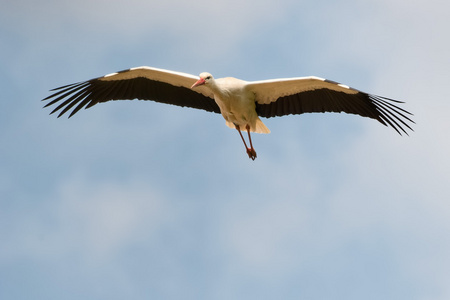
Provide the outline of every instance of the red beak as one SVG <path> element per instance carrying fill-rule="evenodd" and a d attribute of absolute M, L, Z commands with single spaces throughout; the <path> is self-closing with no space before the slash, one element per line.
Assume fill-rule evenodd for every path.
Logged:
<path fill-rule="evenodd" d="M 191 87 L 192 88 L 205 84 L 205 79 L 201 78 L 199 80 L 194 83 Z"/>

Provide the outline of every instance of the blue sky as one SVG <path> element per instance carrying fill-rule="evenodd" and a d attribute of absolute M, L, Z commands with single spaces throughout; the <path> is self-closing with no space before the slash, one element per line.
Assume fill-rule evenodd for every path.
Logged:
<path fill-rule="evenodd" d="M 449 3 L 442 1 L 402 1 L 398 0 L 358 1 L 140 1 L 40 1 L 3 1 L 0 13 L 0 100 L 0 299 L 444 299 L 450 298 L 450 158 L 448 82 L 450 66 Z M 263 120 L 273 133 L 253 136 L 258 158 L 251 162 L 236 131 L 228 129 L 220 115 L 144 101 L 125 101 L 98 105 L 69 119 L 50 116 L 40 100 L 49 95 L 48 89 L 143 65 L 190 73 L 210 72 L 217 77 L 230 76 L 251 80 L 314 75 L 334 80 L 371 93 L 406 101 L 404 108 L 414 113 L 415 132 L 406 138 L 372 120 L 344 114 L 313 114 Z"/>

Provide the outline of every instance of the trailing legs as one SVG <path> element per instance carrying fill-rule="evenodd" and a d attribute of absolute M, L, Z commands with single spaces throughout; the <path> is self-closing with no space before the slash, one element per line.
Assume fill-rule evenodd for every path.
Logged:
<path fill-rule="evenodd" d="M 250 148 L 249 149 L 242 134 L 239 125 L 235 125 L 236 128 L 239 133 L 242 140 L 245 146 L 247 154 L 248 154 L 249 158 L 252 158 L 250 159 L 255 160 L 257 156 L 255 149 L 253 147 L 250 132 L 250 127 L 247 123 L 246 128 L 248 135 L 250 146 Z"/>

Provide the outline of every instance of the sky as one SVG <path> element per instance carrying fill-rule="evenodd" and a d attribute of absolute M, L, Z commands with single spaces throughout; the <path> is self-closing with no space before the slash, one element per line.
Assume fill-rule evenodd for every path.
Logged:
<path fill-rule="evenodd" d="M 450 37 L 450 2 L 441 0 L 294 1 L 290 0 L 188 1 L 97 0 L 59 1 L 1 0 L 0 24 L 0 299 L 383 299 L 434 300 L 450 298 L 450 127 L 448 94 Z M 137 66 L 148 66 L 195 74 L 207 71 L 218 77 L 232 76 L 246 80 L 315 76 L 334 80 L 364 91 L 407 102 L 401 106 L 414 114 L 414 131 L 405 137 L 373 120 L 345 114 L 308 114 L 263 120 L 272 134 L 252 136 L 258 159 L 250 161 L 236 131 L 228 128 L 219 114 L 145 101 L 117 101 L 95 106 L 70 118 L 53 116 L 40 100 L 48 96 L 50 89 Z"/>

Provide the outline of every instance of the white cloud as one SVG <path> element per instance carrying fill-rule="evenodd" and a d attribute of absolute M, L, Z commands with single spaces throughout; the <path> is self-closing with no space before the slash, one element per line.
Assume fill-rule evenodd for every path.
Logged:
<path fill-rule="evenodd" d="M 27 213 L 15 224 L 21 227 L 11 227 L 7 245 L 10 250 L 4 249 L 3 258 L 8 257 L 13 260 L 20 258 L 31 258 L 40 261 L 52 261 L 65 260 L 74 255 L 81 257 L 84 263 L 99 265 L 110 262 L 122 251 L 124 246 L 135 243 L 139 243 L 146 239 L 152 239 L 153 234 L 161 229 L 166 223 L 174 220 L 167 211 L 167 202 L 159 192 L 144 182 L 131 180 L 126 182 L 96 181 L 87 181 L 85 176 L 79 174 L 63 181 L 59 188 L 52 196 L 53 200 L 45 200 L 37 211 Z"/>
<path fill-rule="evenodd" d="M 293 200 L 287 200 L 281 197 L 274 201 L 266 201 L 262 199 L 260 205 L 255 205 L 250 208 L 235 211 L 240 206 L 236 204 L 232 206 L 236 209 L 231 211 L 224 217 L 224 221 L 229 220 L 234 221 L 223 225 L 224 235 L 224 241 L 227 246 L 227 250 L 234 254 L 236 262 L 244 269 L 270 269 L 274 272 L 285 272 L 291 268 L 296 268 L 291 263 L 296 260 L 297 254 L 291 252 L 293 244 L 303 237 L 304 239 L 309 229 L 310 215 L 310 210 Z"/>
<path fill-rule="evenodd" d="M 148 185 L 143 182 L 134 182 L 124 183 L 112 182 L 98 183 L 94 185 L 88 184 L 81 178 L 65 182 L 61 188 L 59 199 L 60 205 L 57 212 L 62 230 L 59 234 L 73 237 L 72 244 L 80 247 L 96 260 L 100 260 L 115 254 L 124 245 L 138 241 L 144 238 L 150 238 L 153 232 L 158 231 L 159 227 L 167 218 L 164 198 Z"/>
<path fill-rule="evenodd" d="M 86 1 L 45 1 L 36 7 L 31 7 L 26 0 L 8 3 L 6 9 L 10 12 L 5 23 L 15 23 L 16 18 L 27 19 L 25 23 L 18 23 L 16 28 L 10 28 L 19 34 L 34 33 L 28 37 L 35 42 L 42 41 L 41 47 L 53 47 L 64 46 L 72 49 L 78 49 L 76 54 L 82 52 L 89 56 L 96 53 L 101 56 L 118 48 L 124 49 L 137 47 L 148 48 L 148 54 L 160 49 L 165 56 L 170 55 L 175 59 L 181 55 L 186 60 L 203 62 L 225 56 L 232 60 L 232 53 L 237 51 L 238 44 L 262 24 L 278 21 L 288 8 L 274 1 L 257 2 L 253 1 L 189 1 L 171 0 L 162 2 L 137 0 L 125 1 Z M 67 35 L 73 38 L 67 40 Z"/>

